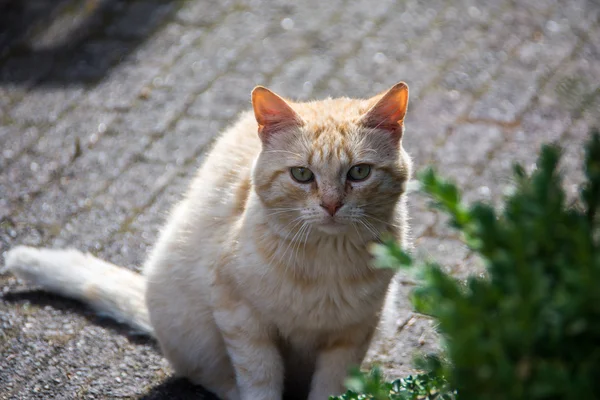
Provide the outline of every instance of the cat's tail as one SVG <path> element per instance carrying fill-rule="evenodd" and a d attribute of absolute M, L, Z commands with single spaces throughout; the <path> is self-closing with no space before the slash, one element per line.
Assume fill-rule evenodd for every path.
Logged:
<path fill-rule="evenodd" d="M 143 276 L 134 272 L 99 259 L 91 255 L 74 250 L 61 250 L 39 249 L 23 246 L 18 246 L 8 252 L 5 258 L 5 270 L 9 271 L 18 277 L 35 285 L 41 286 L 44 290 L 79 300 L 91 306 L 101 314 L 108 316 L 118 321 L 129 325 L 145 334 L 153 335 L 145 299 L 145 280 Z"/>

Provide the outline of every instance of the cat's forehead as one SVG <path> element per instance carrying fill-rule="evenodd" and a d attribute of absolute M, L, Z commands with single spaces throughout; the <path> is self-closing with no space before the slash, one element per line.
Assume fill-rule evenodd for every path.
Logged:
<path fill-rule="evenodd" d="M 316 140 L 322 136 L 339 135 L 344 136 L 356 129 L 358 119 L 368 110 L 368 104 L 363 100 L 344 98 L 338 98 L 304 103 L 296 103 L 293 107 L 303 120 L 305 133 L 313 135 Z"/>

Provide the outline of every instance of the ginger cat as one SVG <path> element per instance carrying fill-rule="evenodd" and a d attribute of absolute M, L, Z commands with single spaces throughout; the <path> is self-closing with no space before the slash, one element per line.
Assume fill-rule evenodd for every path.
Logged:
<path fill-rule="evenodd" d="M 342 98 L 302 103 L 287 101 L 262 86 L 252 90 L 253 114 L 248 112 L 222 134 L 193 181 L 185 199 L 176 206 L 145 266 L 143 276 L 74 250 L 51 250 L 17 246 L 6 256 L 6 270 L 45 289 L 89 303 L 98 310 L 153 335 L 178 375 L 185 376 L 226 400 L 280 400 L 284 390 L 310 400 L 324 400 L 343 391 L 343 382 L 349 367 L 361 363 L 379 321 L 393 277 L 392 271 L 372 268 L 368 245 L 387 232 L 403 243 L 406 229 L 404 191 L 411 172 L 411 162 L 401 144 L 408 101 L 408 86 L 401 82 L 382 94 L 366 100 Z"/>

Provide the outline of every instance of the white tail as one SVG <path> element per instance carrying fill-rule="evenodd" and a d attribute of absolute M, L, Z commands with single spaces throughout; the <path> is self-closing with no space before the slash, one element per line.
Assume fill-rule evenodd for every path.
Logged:
<path fill-rule="evenodd" d="M 149 335 L 153 334 L 145 301 L 145 281 L 142 275 L 106 262 L 91 255 L 74 250 L 61 250 L 39 249 L 23 246 L 18 246 L 7 253 L 5 260 L 5 269 L 11 272 L 19 278 L 40 286 L 45 290 L 64 296 L 76 299 L 90 305 L 100 313 L 111 317 L 120 322 L 125 323 Z"/>

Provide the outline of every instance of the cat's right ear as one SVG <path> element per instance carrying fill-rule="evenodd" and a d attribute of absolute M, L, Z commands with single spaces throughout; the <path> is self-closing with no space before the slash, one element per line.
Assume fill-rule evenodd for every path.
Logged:
<path fill-rule="evenodd" d="M 285 100 L 276 94 L 262 86 L 256 86 L 252 92 L 252 103 L 254 112 L 258 125 L 258 133 L 262 141 L 266 142 L 270 136 L 278 132 L 294 126 L 301 126 L 303 123 L 300 117 L 288 104 Z"/>

